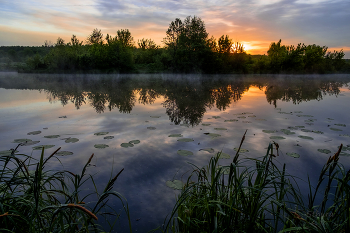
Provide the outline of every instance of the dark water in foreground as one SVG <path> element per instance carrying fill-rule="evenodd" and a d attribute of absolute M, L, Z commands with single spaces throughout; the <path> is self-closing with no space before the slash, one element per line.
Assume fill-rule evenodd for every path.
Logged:
<path fill-rule="evenodd" d="M 189 162 L 203 167 L 216 152 L 222 151 L 233 156 L 244 132 L 248 129 L 243 148 L 250 151 L 240 155 L 244 157 L 258 157 L 264 155 L 266 148 L 271 140 L 278 142 L 282 153 L 275 159 L 281 164 L 286 163 L 288 172 L 305 179 L 308 174 L 315 181 L 323 165 L 342 143 L 350 146 L 350 89 L 350 75 L 314 76 L 226 76 L 146 75 L 34 75 L 3 73 L 0 77 L 0 150 L 5 150 L 15 147 L 14 139 L 27 138 L 40 141 L 37 145 L 55 145 L 47 151 L 47 155 L 59 147 L 75 154 L 59 157 L 65 169 L 73 172 L 81 170 L 91 154 L 95 154 L 89 173 L 94 174 L 100 189 L 109 178 L 113 169 L 113 176 L 123 168 L 124 170 L 113 187 L 127 198 L 134 231 L 145 232 L 160 226 L 171 211 L 179 192 L 164 185 L 167 180 L 177 179 L 185 181 L 191 169 Z M 346 168 L 350 167 L 350 151 L 344 151 L 340 159 Z M 20 147 L 20 152 L 39 156 L 40 150 L 32 150 L 32 146 Z M 175 137 L 167 137 L 172 134 L 182 134 L 184 138 L 192 138 L 191 142 L 181 142 Z M 140 139 L 140 143 L 128 148 L 120 147 L 127 142 Z M 187 150 L 194 153 L 189 156 L 180 156 L 177 150 Z M 69 137 L 80 139 L 75 143 L 68 143 L 60 139 Z M 62 165 L 52 160 L 51 169 L 62 169 Z M 292 152 L 298 153 L 301 158 L 293 158 L 286 154 Z M 101 149 L 95 148 L 94 144 L 107 144 L 107 148 Z M 317 149 L 328 149 L 333 153 L 326 155 Z M 230 164 L 231 159 L 221 159 L 221 165 Z M 287 135 L 280 129 L 288 129 L 296 134 Z M 215 152 L 209 153 L 200 149 L 213 148 Z M 204 133 L 213 133 L 221 135 L 213 138 Z M 61 135 L 57 138 L 44 138 L 49 135 Z M 107 132 L 109 134 L 97 136 L 96 132 Z M 270 139 L 271 136 L 280 136 L 285 139 Z M 34 131 L 42 131 L 35 135 L 26 135 Z M 275 133 L 266 133 L 262 130 L 275 130 Z M 125 227 L 127 223 L 122 218 L 121 227 Z M 111 139 L 104 139 L 105 136 L 115 136 Z M 301 188 L 305 188 L 304 182 L 300 181 Z M 120 208 L 118 201 L 114 207 Z"/>

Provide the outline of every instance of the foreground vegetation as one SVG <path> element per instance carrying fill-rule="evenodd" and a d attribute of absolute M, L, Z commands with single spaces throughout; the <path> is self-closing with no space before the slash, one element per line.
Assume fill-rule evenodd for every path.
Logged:
<path fill-rule="evenodd" d="M 161 47 L 151 39 L 142 39 L 135 42 L 129 30 L 125 29 L 118 30 L 116 35 L 112 36 L 108 34 L 104 37 L 101 31 L 95 28 L 85 41 L 80 41 L 74 34 L 68 43 L 59 37 L 54 45 L 46 41 L 42 47 L 22 47 L 18 46 L 8 47 L 0 47 L 0 70 L 16 70 L 22 72 L 35 72 L 98 73 L 158 73 L 163 72 L 170 73 L 174 72 L 187 73 L 298 73 L 350 73 L 350 61 L 345 59 L 343 50 L 330 52 L 326 46 L 298 44 L 297 46 L 291 46 L 282 45 L 280 41 L 271 43 L 266 55 L 250 55 L 246 53 L 243 45 L 230 39 L 228 35 L 223 35 L 219 38 L 210 37 L 201 18 L 189 16 L 183 20 L 177 18 L 171 22 L 163 42 L 165 46 Z"/>
<path fill-rule="evenodd" d="M 235 156 L 229 166 L 219 166 L 220 153 L 215 157 L 211 158 L 207 167 L 200 168 L 195 166 L 191 175 L 182 189 L 169 219 L 165 221 L 164 228 L 158 230 L 164 232 L 344 232 L 350 232 L 350 185 L 350 171 L 345 172 L 344 167 L 338 162 L 342 144 L 334 155 L 330 157 L 320 172 L 318 183 L 314 186 L 308 181 L 309 188 L 307 197 L 302 195 L 297 184 L 297 178 L 287 174 L 285 164 L 281 167 L 274 161 L 279 152 L 279 145 L 274 142 L 270 143 L 265 155 L 261 158 L 240 159 L 239 154 L 245 137 L 244 135 Z M 93 154 L 83 168 L 81 174 L 74 174 L 68 171 L 52 171 L 45 169 L 48 162 L 55 157 L 58 149 L 45 159 L 43 149 L 38 162 L 33 157 L 17 153 L 16 149 L 1 153 L 0 160 L 0 231 L 8 232 L 99 232 L 103 229 L 96 222 L 102 212 L 116 215 L 114 222 L 109 223 L 110 228 L 104 230 L 111 231 L 120 214 L 108 205 L 108 199 L 113 196 L 119 199 L 128 218 L 130 233 L 131 227 L 128 206 L 125 199 L 118 193 L 114 191 L 112 186 L 123 170 L 109 180 L 102 194 L 98 194 L 96 186 L 96 192 L 84 195 L 81 188 L 88 182 L 94 183 L 94 178 L 85 172 L 93 158 Z M 91 195 L 95 196 L 97 201 L 86 202 Z"/>
<path fill-rule="evenodd" d="M 278 144 L 274 142 L 269 145 L 266 155 L 260 159 L 247 159 L 255 165 L 249 166 L 245 159 L 239 160 L 239 153 L 244 137 L 238 151 L 230 166 L 219 166 L 220 153 L 211 159 L 207 167 L 200 168 L 195 166 L 192 174 L 188 179 L 180 195 L 169 219 L 166 223 L 164 232 L 311 232 L 350 232 L 350 205 L 349 201 L 350 195 L 349 189 L 350 171 L 346 173 L 343 167 L 338 162 L 342 144 L 337 153 L 330 157 L 322 169 L 316 186 L 312 185 L 309 180 L 309 192 L 306 197 L 302 195 L 298 187 L 296 178 L 287 174 L 285 163 L 280 169 L 273 159 L 278 153 Z"/>
<path fill-rule="evenodd" d="M 16 150 L 2 151 L 0 158 L 0 231 L 3 232 L 87 232 L 91 231 L 95 232 L 108 231 L 112 230 L 121 213 L 119 213 L 108 205 L 108 200 L 113 197 L 119 199 L 124 211 L 128 218 L 131 233 L 131 224 L 129 214 L 128 206 L 125 198 L 117 192 L 113 190 L 113 185 L 123 170 L 122 170 L 113 178 L 111 177 L 103 191 L 99 193 L 95 184 L 93 176 L 86 173 L 89 165 L 94 156 L 92 154 L 85 165 L 82 169 L 81 174 L 77 174 L 67 171 L 56 171 L 45 169 L 51 159 L 53 159 L 60 148 L 44 159 L 44 148 L 38 161 L 32 157 L 22 154 L 17 154 Z M 104 229 L 97 223 L 98 218 L 102 218 L 106 215 L 116 215 L 116 220 L 112 222 L 108 222 L 108 228 Z M 91 193 L 86 193 L 85 189 L 87 184 L 94 187 L 95 191 Z M 94 201 L 87 201 L 93 197 Z"/>

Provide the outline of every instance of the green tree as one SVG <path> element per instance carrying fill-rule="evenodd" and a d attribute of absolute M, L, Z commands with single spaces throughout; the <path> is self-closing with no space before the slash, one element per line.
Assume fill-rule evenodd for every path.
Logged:
<path fill-rule="evenodd" d="M 58 36 L 57 41 L 55 45 L 56 46 L 64 46 L 65 45 L 65 41 L 61 38 L 59 37 Z"/>
<path fill-rule="evenodd" d="M 117 38 L 119 42 L 120 40 L 120 44 L 121 43 L 123 47 L 133 47 L 134 45 L 133 37 L 131 35 L 130 31 L 127 29 L 122 29 L 117 31 Z"/>
<path fill-rule="evenodd" d="M 141 40 L 138 40 L 138 44 L 139 48 L 144 49 L 144 50 L 147 49 L 156 49 L 160 47 L 158 46 L 157 46 L 155 42 L 151 39 L 146 39 L 142 38 Z"/>
<path fill-rule="evenodd" d="M 233 44 L 232 39 L 228 38 L 230 37 L 226 35 L 227 36 L 222 35 L 218 40 L 218 52 L 221 53 L 231 53 L 231 51 Z"/>
<path fill-rule="evenodd" d="M 181 19 L 177 18 L 176 17 L 175 21 L 172 21 L 169 26 L 168 30 L 166 32 L 166 36 L 163 41 L 165 44 L 168 50 L 169 51 L 170 51 L 172 59 L 172 64 L 173 68 L 176 67 L 176 54 L 178 46 L 179 39 L 183 26 Z"/>
<path fill-rule="evenodd" d="M 270 46 L 268 51 L 267 52 L 268 56 L 270 59 L 270 64 L 272 72 L 276 73 L 280 72 L 283 68 L 283 64 L 287 55 L 287 49 L 285 45 L 281 46 L 281 38 L 277 43 L 273 42 Z"/>
<path fill-rule="evenodd" d="M 79 41 L 79 39 L 75 36 L 77 35 L 72 35 L 71 42 L 68 43 L 69 45 L 74 46 L 81 46 L 83 43 L 83 41 Z"/>
<path fill-rule="evenodd" d="M 166 43 L 168 49 L 173 56 L 173 67 L 176 71 L 185 72 L 201 72 L 206 59 L 211 56 L 207 54 L 211 52 L 208 41 L 208 34 L 206 30 L 204 22 L 198 17 L 194 16 L 195 17 L 187 16 L 183 23 L 178 18 L 170 24 L 168 30 L 166 31 L 167 36 L 164 40 L 165 45 Z"/>
<path fill-rule="evenodd" d="M 92 33 L 88 36 L 87 41 L 86 39 L 87 44 L 93 45 L 94 44 L 103 44 L 104 40 L 103 39 L 103 35 L 99 29 L 95 28 Z"/>

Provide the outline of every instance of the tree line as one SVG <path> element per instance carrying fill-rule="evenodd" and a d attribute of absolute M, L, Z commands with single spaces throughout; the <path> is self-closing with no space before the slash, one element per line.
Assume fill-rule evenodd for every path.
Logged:
<path fill-rule="evenodd" d="M 0 47 L 0 69 L 13 69 L 24 72 L 62 72 L 73 73 L 77 72 L 86 73 L 202 73 L 313 73 L 325 73 L 350 72 L 350 62 L 344 58 L 343 50 L 330 52 L 326 46 L 298 44 L 297 46 L 289 45 L 282 45 L 281 40 L 271 43 L 266 55 L 251 55 L 246 52 L 243 45 L 238 42 L 234 42 L 228 35 L 223 35 L 219 38 L 210 37 L 201 18 L 188 16 L 183 20 L 177 18 L 170 23 L 163 41 L 164 47 L 159 46 L 151 39 L 142 39 L 135 42 L 129 30 L 125 29 L 118 30 L 116 36 L 108 35 L 104 36 L 99 29 L 95 28 L 85 41 L 80 41 L 74 34 L 67 44 L 60 36 L 54 44 L 47 42 L 41 47 L 24 47 L 18 46 Z"/>

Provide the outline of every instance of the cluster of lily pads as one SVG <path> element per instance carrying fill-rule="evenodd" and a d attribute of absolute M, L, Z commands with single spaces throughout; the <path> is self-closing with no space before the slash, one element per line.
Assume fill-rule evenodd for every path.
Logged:
<path fill-rule="evenodd" d="M 15 140 L 11 143 L 16 143 L 20 145 L 21 146 L 31 146 L 39 143 L 41 141 L 33 141 L 32 139 L 26 138 L 21 138 L 19 139 L 13 139 Z M 43 148 L 48 149 L 53 147 L 56 145 L 48 144 L 44 144 L 46 145 L 42 145 L 34 146 L 31 148 L 34 150 L 42 150 Z M 79 139 L 77 138 L 67 137 L 69 138 L 62 138 L 60 139 L 65 141 L 65 143 L 74 143 L 79 141 Z M 60 151 L 56 153 L 56 155 L 63 156 L 69 155 L 73 155 L 73 152 L 67 151 Z M 59 138 L 61 136 L 59 135 L 45 135 L 44 138 L 53 139 Z M 26 134 L 28 135 L 37 135 L 42 133 L 42 131 L 41 131 L 37 130 L 39 131 L 33 131 Z"/>
<path fill-rule="evenodd" d="M 302 132 L 307 133 L 324 134 L 324 132 L 318 130 L 314 130 L 308 129 L 305 126 L 300 125 L 296 126 L 291 126 L 284 129 L 276 130 L 262 130 L 263 133 L 271 134 L 280 132 L 287 136 L 297 134 L 293 131 L 299 130 Z M 304 124 L 311 126 L 317 121 L 312 115 L 302 114 L 302 111 L 287 112 L 283 112 L 280 108 L 277 107 L 278 113 L 292 115 L 296 113 L 296 116 L 302 118 L 308 118 L 304 122 Z M 248 117 L 258 120 L 262 121 L 266 119 L 258 119 L 253 113 L 245 112 L 244 113 L 232 114 L 238 116 L 236 117 L 240 119 L 244 119 Z M 176 180 L 171 181 L 167 181 L 167 186 L 176 189 L 181 189 L 179 185 L 183 182 Z M 328 125 L 328 128 L 333 131 L 342 131 L 342 129 L 335 127 L 346 127 L 346 124 L 335 123 L 334 126 Z M 339 154 L 345 156 L 350 156 L 350 144 L 343 147 L 342 152 Z M 185 156 L 193 155 L 193 152 L 186 150 L 178 150 L 177 154 Z M 224 159 L 230 158 L 230 155 L 221 151 L 216 153 L 215 155 L 219 155 L 219 158 Z M 282 136 L 277 135 L 273 135 L 269 137 L 272 140 L 282 140 L 287 138 Z M 304 135 L 298 135 L 297 137 L 304 140 L 314 140 L 314 138 L 310 136 Z M 286 155 L 297 158 L 301 157 L 298 153 L 294 152 L 287 152 Z M 212 133 L 207 132 L 203 134 L 210 136 L 212 138 L 220 137 L 220 134 Z M 191 138 L 182 138 L 177 140 L 181 142 L 190 142 L 195 141 Z M 206 151 L 210 153 L 214 153 L 214 148 L 204 148 L 199 151 Z M 331 153 L 331 151 L 327 149 L 319 149 L 316 151 L 327 154 Z M 238 119 L 228 119 L 223 121 L 227 123 L 234 122 L 238 122 Z M 168 137 L 184 137 L 180 134 L 172 134 Z M 241 153 L 250 152 L 246 149 L 241 148 L 239 152 Z M 214 130 L 222 131 L 227 130 L 226 128 L 214 128 Z M 219 116 L 213 116 L 207 119 L 217 119 L 222 118 Z M 335 119 L 330 118 L 326 118 L 327 122 L 330 123 Z M 210 126 L 212 123 L 202 123 L 202 126 Z M 348 134 L 341 134 L 338 136 L 345 137 L 350 137 Z M 241 121 L 244 123 L 252 123 L 249 121 Z M 239 149 L 235 148 L 233 149 L 237 151 Z M 299 143 L 296 145 L 300 147 Z"/>

